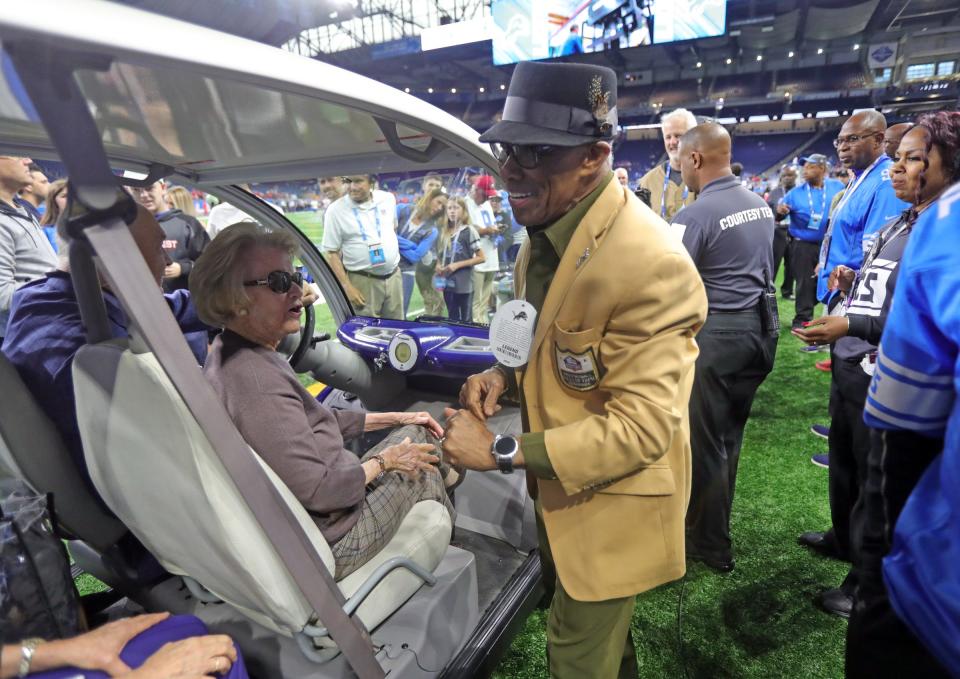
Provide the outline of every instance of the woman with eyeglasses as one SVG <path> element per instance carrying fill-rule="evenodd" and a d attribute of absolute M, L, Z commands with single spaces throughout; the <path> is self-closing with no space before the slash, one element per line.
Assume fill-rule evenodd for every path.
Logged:
<path fill-rule="evenodd" d="M 434 285 L 438 290 L 442 290 L 450 320 L 472 322 L 473 279 L 472 274 L 474 266 L 486 261 L 480 246 L 480 237 L 474 226 L 469 223 L 467 205 L 462 197 L 448 199 L 446 211 L 446 221 L 438 242 L 438 259 L 435 269 Z"/>
<path fill-rule="evenodd" d="M 436 445 L 444 431 L 427 412 L 369 413 L 328 409 L 303 388 L 291 367 L 275 349 L 286 335 L 300 331 L 302 276 L 292 265 L 298 247 L 290 233 L 269 230 L 252 223 L 240 223 L 222 232 L 207 248 L 191 272 L 190 287 L 199 316 L 210 325 L 224 329 L 211 346 L 204 371 L 244 439 L 274 471 L 306 509 L 330 545 L 336 562 L 335 578 L 339 580 L 363 565 L 388 543 L 411 508 L 421 500 L 434 500 L 445 505 L 452 518 L 454 513 L 444 483 L 453 486 L 460 475 L 448 467 L 443 478 L 437 470 Z M 365 432 L 400 426 L 360 459 L 343 445 Z"/>
<path fill-rule="evenodd" d="M 849 616 L 853 610 L 858 586 L 863 587 L 864 568 L 857 539 L 863 533 L 864 505 L 864 497 L 872 454 L 870 431 L 864 421 L 864 411 L 872 378 L 876 370 L 878 348 L 893 298 L 901 261 L 916 222 L 955 179 L 953 163 L 957 150 L 944 135 L 945 126 L 935 117 L 923 117 L 902 139 L 891 169 L 891 183 L 897 198 L 911 207 L 880 229 L 858 272 L 845 266 L 836 266 L 830 276 L 830 289 L 841 291 L 830 313 L 793 331 L 794 335 L 811 344 L 833 344 L 833 383 L 831 397 L 830 455 L 832 465 L 838 461 L 849 468 L 851 459 L 857 472 L 855 507 L 848 517 L 834 515 L 833 526 L 847 520 L 853 566 L 841 586 L 821 593 L 820 604 L 828 611 Z M 830 498 L 850 492 L 849 479 L 831 473 Z M 881 526 L 885 519 L 876 516 Z M 960 130 L 955 119 L 953 125 Z"/>

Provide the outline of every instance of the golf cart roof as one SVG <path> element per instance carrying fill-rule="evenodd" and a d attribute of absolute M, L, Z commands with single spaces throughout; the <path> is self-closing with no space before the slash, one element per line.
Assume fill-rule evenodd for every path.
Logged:
<path fill-rule="evenodd" d="M 114 166 L 181 176 L 196 184 L 214 185 L 372 172 L 386 172 L 482 165 L 493 171 L 497 165 L 474 129 L 432 105 L 366 77 L 252 41 L 103 0 L 35 0 L 29 12 L 0 14 L 0 47 L 23 50 L 37 61 L 47 59 L 50 47 L 75 53 L 76 78 L 97 124 L 106 151 Z M 5 53 L 0 74 L 0 149 L 12 154 L 54 159 L 57 154 Z M 63 76 L 62 62 L 50 64 L 49 77 Z"/>

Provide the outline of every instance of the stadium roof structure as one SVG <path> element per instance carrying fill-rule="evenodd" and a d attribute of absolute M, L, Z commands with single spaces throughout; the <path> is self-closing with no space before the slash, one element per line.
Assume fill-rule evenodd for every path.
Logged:
<path fill-rule="evenodd" d="M 866 45 L 870 40 L 892 41 L 908 32 L 959 24 L 960 6 L 953 0 L 837 0 L 820 5 L 803 0 L 729 0 L 726 34 L 718 37 L 629 49 L 613 50 L 576 56 L 578 61 L 609 65 L 625 75 L 650 70 L 654 79 L 672 80 L 700 75 L 720 75 L 782 68 L 828 65 L 834 52 L 850 52 L 853 45 Z M 427 83 L 438 92 L 451 90 L 478 92 L 482 86 L 487 93 L 499 91 L 499 84 L 508 80 L 513 67 L 492 65 L 489 43 L 477 43 L 398 57 L 387 62 L 370 58 L 371 48 L 367 47 L 345 52 L 312 55 L 317 58 L 381 79 L 399 88 L 424 89 Z M 761 62 L 756 61 L 757 54 L 765 56 Z"/>
<path fill-rule="evenodd" d="M 248 40 L 230 39 L 203 27 L 118 6 L 112 13 L 128 29 L 121 33 L 92 20 L 89 8 L 103 9 L 95 0 L 73 0 L 58 10 L 60 20 L 46 29 L 59 37 L 61 47 L 76 54 L 75 77 L 93 113 L 108 155 L 124 169 L 179 175 L 196 184 L 224 184 L 370 172 L 385 172 L 482 165 L 495 172 L 497 166 L 487 146 L 477 142 L 477 131 L 426 102 L 359 75 Z M 13 70 L 4 62 L 0 93 L 0 147 L 13 154 L 55 159 L 54 147 Z M 32 24 L 6 17 L 3 48 L 13 38 L 29 45 Z M 197 120 L 186 112 L 203 110 L 208 119 Z"/>

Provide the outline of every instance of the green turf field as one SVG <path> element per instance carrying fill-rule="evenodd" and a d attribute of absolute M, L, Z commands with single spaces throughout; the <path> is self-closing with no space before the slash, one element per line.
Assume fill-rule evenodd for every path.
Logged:
<path fill-rule="evenodd" d="M 297 226 L 319 248 L 323 235 L 322 217 L 319 211 L 288 212 L 287 218 Z M 337 326 L 330 312 L 325 305 L 319 303 L 315 306 L 316 316 L 316 322 L 315 326 L 318 332 L 329 332 L 335 336 Z M 413 318 L 422 313 L 424 308 L 422 297 L 418 289 L 414 286 L 408 310 L 408 317 Z"/>
<path fill-rule="evenodd" d="M 737 570 L 724 576 L 691 562 L 685 581 L 665 586 L 639 597 L 633 625 L 642 677 L 715 679 L 736 678 L 842 678 L 845 622 L 815 609 L 811 597 L 821 589 L 838 585 L 846 572 L 843 564 L 812 555 L 795 543 L 801 531 L 828 528 L 827 471 L 810 464 L 811 453 L 826 452 L 826 442 L 807 432 L 813 422 L 829 423 L 827 408 L 829 376 L 813 368 L 813 363 L 827 354 L 806 355 L 797 350 L 801 343 L 786 330 L 781 336 L 774 370 L 759 390 L 747 428 L 740 463 L 732 521 Z M 547 678 L 545 647 L 545 610 L 533 613 L 494 676 L 500 679 Z M 781 321 L 788 327 L 793 315 L 793 302 L 780 302 Z M 677 635 L 678 598 L 683 588 L 681 635 Z"/>

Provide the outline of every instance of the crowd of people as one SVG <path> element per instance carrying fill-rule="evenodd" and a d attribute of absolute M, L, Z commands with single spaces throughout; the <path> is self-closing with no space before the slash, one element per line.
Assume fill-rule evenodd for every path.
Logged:
<path fill-rule="evenodd" d="M 831 526 L 799 535 L 799 543 L 822 555 L 850 563 L 844 582 L 817 594 L 816 603 L 825 611 L 849 619 L 846 676 L 944 676 L 957 669 L 957 646 L 940 625 L 955 630 L 955 599 L 944 587 L 955 580 L 935 568 L 955 553 L 956 521 L 948 483 L 956 478 L 948 462 L 958 452 L 955 446 L 955 372 L 958 337 L 953 321 L 957 293 L 953 243 L 957 236 L 952 210 L 960 177 L 960 113 L 943 111 L 890 125 L 881 113 L 869 109 L 848 117 L 834 142 L 840 166 L 831 168 L 825 155 L 812 154 L 780 169 L 778 184 L 763 195 L 771 220 L 762 237 L 773 237 L 763 285 L 772 296 L 774 281 L 782 266 L 781 298 L 795 301 L 791 332 L 804 343 L 800 350 L 830 353 L 815 368 L 832 373 L 828 425 L 814 424 L 810 430 L 828 441 L 829 453 L 814 456 L 812 462 L 827 468 Z M 700 220 L 716 190 L 706 189 L 683 167 L 686 135 L 704 127 L 682 110 L 663 115 L 663 138 L 668 160 L 639 180 L 654 212 L 678 226 L 708 289 L 709 317 L 696 336 L 701 352 L 690 403 L 693 487 L 687 518 L 687 555 L 723 573 L 734 568 L 728 518 L 743 427 L 757 383 L 772 365 L 771 347 L 751 352 L 745 327 L 720 340 L 727 347 L 717 362 L 712 325 L 737 326 L 719 296 L 711 296 L 711 281 L 719 272 L 697 259 L 703 240 L 691 242 L 689 222 Z M 742 298 L 743 284 L 736 284 L 737 260 L 724 251 L 720 278 L 726 291 Z M 721 415 L 702 426 L 703 410 Z M 920 523 L 935 517 L 940 522 L 933 526 Z M 700 395 L 708 383 L 715 386 L 709 394 Z M 745 229 L 740 222 L 719 227 Z M 728 399 L 740 407 L 724 410 Z M 715 215 L 731 210 L 718 205 Z"/>
<path fill-rule="evenodd" d="M 157 182 L 120 195 L 125 221 L 233 422 L 308 511 L 333 549 L 338 579 L 356 569 L 383 547 L 416 501 L 434 499 L 455 515 L 448 495 L 467 471 L 526 471 L 534 495 L 545 578 L 554 590 L 546 631 L 553 677 L 637 676 L 630 626 L 636 595 L 682 576 L 688 558 L 724 574 L 736 569 L 730 518 L 743 434 L 757 390 L 774 366 L 780 331 L 775 282 L 782 264 L 781 297 L 795 297 L 791 332 L 806 346 L 830 352 L 828 491 L 831 527 L 799 535 L 801 545 L 850 564 L 844 581 L 816 597 L 823 610 L 849 619 L 845 669 L 849 677 L 944 676 L 960 667 L 955 637 L 957 526 L 955 493 L 960 445 L 956 401 L 960 331 L 956 321 L 958 204 L 960 200 L 960 113 L 943 111 L 889 127 L 881 112 L 862 111 L 847 119 L 834 142 L 843 172 L 815 153 L 781 169 L 779 185 L 763 198 L 745 186 L 732 167 L 733 141 L 722 126 L 677 109 L 661 119 L 666 160 L 643 175 L 637 196 L 611 160 L 616 121 L 616 74 L 603 66 L 519 63 L 507 94 L 531 103 L 511 110 L 480 139 L 492 145 L 511 208 L 491 175 L 474 174 L 462 195 L 429 173 L 407 210 L 369 174 L 321 178 L 324 256 L 358 314 L 404 319 L 417 288 L 428 312 L 466 322 L 486 322 L 495 309 L 496 276 L 512 269 L 518 294 L 536 313 L 521 366 L 500 364 L 467 380 L 443 425 L 424 413 L 334 411 L 316 402 L 275 350 L 283 337 L 299 329 L 301 309 L 316 299 L 295 264 L 296 242 L 228 205 L 205 227 L 192 214 L 189 192 Z M 0 157 L 0 324 L 3 351 L 63 435 L 79 469 L 85 468 L 72 397 L 71 361 L 85 339 L 67 254 L 71 198 L 68 183 L 48 184 L 28 158 Z M 525 431 L 519 436 L 493 436 L 486 423 L 504 394 L 520 401 Z M 207 671 L 243 670 L 229 639 L 211 638 L 197 663 Z M 25 661 L 55 658 L 82 666 L 83 652 L 30 642 L 19 648 Z M 357 457 L 343 443 L 367 430 L 395 428 L 383 443 Z M 123 309 L 104 280 L 104 299 L 114 335 L 128 335 Z M 118 663 L 119 649 L 148 624 L 118 633 L 100 662 Z M 560 127 L 543 109 L 567 111 Z"/>

